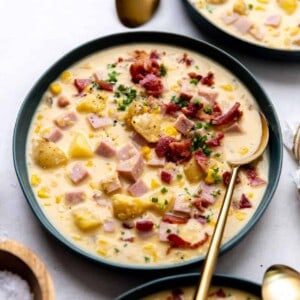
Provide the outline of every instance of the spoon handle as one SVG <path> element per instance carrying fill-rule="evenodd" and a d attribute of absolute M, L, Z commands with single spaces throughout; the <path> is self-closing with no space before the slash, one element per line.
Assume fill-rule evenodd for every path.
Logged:
<path fill-rule="evenodd" d="M 220 245 L 223 235 L 228 213 L 231 204 L 231 200 L 238 171 L 240 166 L 239 165 L 233 166 L 232 170 L 232 174 L 222 205 L 216 224 L 212 237 L 205 261 L 201 276 L 200 283 L 196 292 L 194 300 L 206 300 L 210 286 L 211 280 L 215 267 L 216 261 L 218 256 Z"/>

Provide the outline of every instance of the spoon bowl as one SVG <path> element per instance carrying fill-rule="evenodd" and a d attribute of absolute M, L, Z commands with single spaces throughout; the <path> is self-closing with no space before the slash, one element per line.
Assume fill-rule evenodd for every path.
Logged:
<path fill-rule="evenodd" d="M 293 269 L 287 266 L 278 264 L 279 265 L 274 265 L 268 268 L 264 275 L 262 289 L 262 295 L 264 300 L 281 300 L 283 299 L 296 300 L 300 299 L 300 273 Z"/>
<path fill-rule="evenodd" d="M 266 119 L 262 113 L 260 113 L 260 117 L 262 129 L 262 133 L 259 144 L 257 148 L 253 153 L 246 157 L 242 159 L 235 161 L 230 161 L 229 163 L 232 168 L 232 174 L 230 180 L 221 208 L 216 224 L 209 247 L 204 264 L 199 285 L 197 290 L 195 294 L 195 300 L 206 300 L 209 290 L 210 285 L 218 255 L 220 246 L 224 231 L 228 214 L 229 209 L 231 204 L 231 199 L 233 194 L 235 183 L 240 166 L 248 164 L 256 159 L 263 154 L 268 144 L 269 136 L 269 130 L 268 125 Z"/>
<path fill-rule="evenodd" d="M 159 0 L 116 0 L 116 4 L 117 12 L 119 18 L 122 24 L 128 27 L 132 28 L 140 26 L 149 21 L 154 14 L 159 4 Z"/>

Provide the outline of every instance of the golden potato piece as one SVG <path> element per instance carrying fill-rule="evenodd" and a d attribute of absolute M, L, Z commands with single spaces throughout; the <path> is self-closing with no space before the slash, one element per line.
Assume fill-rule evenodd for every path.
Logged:
<path fill-rule="evenodd" d="M 128 126 L 131 126 L 132 118 L 137 115 L 139 115 L 145 113 L 145 107 L 141 101 L 134 101 L 128 106 L 126 115 L 125 120 L 125 121 Z"/>
<path fill-rule="evenodd" d="M 75 158 L 91 158 L 94 154 L 87 140 L 83 134 L 79 133 L 80 134 L 77 134 L 73 140 L 70 145 L 69 152 L 70 157 Z"/>
<path fill-rule="evenodd" d="M 139 198 L 133 197 L 126 195 L 120 194 L 116 194 L 112 196 L 113 203 L 113 212 L 115 217 L 121 220 L 126 220 L 135 218 L 143 214 L 149 206 L 149 203 Z"/>
<path fill-rule="evenodd" d="M 283 9 L 287 14 L 293 14 L 296 10 L 298 5 L 297 0 L 277 0 L 278 4 L 282 10 Z"/>
<path fill-rule="evenodd" d="M 163 215 L 169 208 L 173 206 L 174 202 L 174 193 L 169 191 L 167 193 L 157 192 L 151 195 L 150 200 L 149 198 L 150 206 L 149 208 L 153 210 L 158 213 Z"/>
<path fill-rule="evenodd" d="M 33 157 L 37 164 L 43 168 L 51 168 L 60 166 L 66 164 L 67 160 L 68 160 L 66 154 L 54 143 L 49 141 L 41 140 L 36 140 L 34 141 L 33 150 Z"/>
<path fill-rule="evenodd" d="M 196 161 L 194 157 L 192 157 L 184 166 L 183 171 L 184 169 L 184 173 L 189 182 L 198 182 L 202 179 L 204 175 L 203 172 Z"/>
<path fill-rule="evenodd" d="M 72 212 L 73 217 L 76 225 L 80 230 L 86 231 L 94 229 L 100 226 L 102 223 L 100 219 L 88 209 L 86 208 L 79 208 Z"/>
<path fill-rule="evenodd" d="M 233 6 L 233 11 L 240 15 L 247 15 L 248 13 L 248 7 L 245 1 L 243 0 L 236 0 Z"/>
<path fill-rule="evenodd" d="M 156 114 L 145 113 L 143 114 L 134 116 L 132 119 L 131 123 L 135 130 L 137 132 L 145 138 L 148 142 L 153 143 L 158 142 L 161 132 L 161 127 L 160 125 L 162 121 L 162 117 L 160 115 Z"/>
<path fill-rule="evenodd" d="M 106 102 L 107 96 L 99 94 L 97 95 L 92 94 L 88 94 L 77 106 L 76 108 L 78 112 L 89 113 L 94 113 L 98 114 L 102 112 L 106 105 Z"/>

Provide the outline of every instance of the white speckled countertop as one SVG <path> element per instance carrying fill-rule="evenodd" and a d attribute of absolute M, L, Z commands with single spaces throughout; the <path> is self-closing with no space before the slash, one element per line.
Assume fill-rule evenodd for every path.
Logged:
<path fill-rule="evenodd" d="M 44 231 L 29 207 L 22 193 L 13 167 L 12 146 L 13 130 L 17 114 L 23 100 L 31 88 L 44 71 L 63 55 L 84 42 L 113 33 L 131 30 L 118 23 L 113 0 L 87 0 L 83 1 L 73 0 L 23 0 L 0 1 L 1 16 L 0 21 L 0 100 L 2 106 L 0 112 L 0 130 L 1 134 L 0 153 L 1 166 L 0 171 L 0 238 L 5 237 L 16 240 L 33 249 L 43 260 L 49 269 L 54 281 L 57 299 L 61 300 L 78 299 L 112 299 L 120 293 L 147 280 L 139 274 L 127 274 L 123 271 L 108 269 L 85 260 L 62 246 Z M 291 173 L 296 170 L 297 164 L 285 149 L 283 168 L 278 188 L 272 201 L 263 216 L 251 232 L 236 246 L 219 259 L 216 272 L 237 276 L 260 283 L 267 267 L 275 263 L 286 264 L 300 270 L 300 203 L 295 186 L 291 178 Z M 282 124 L 287 120 L 293 122 L 300 121 L 300 63 L 284 63 L 267 61 L 239 52 L 229 51 L 237 58 L 255 75 L 274 104 Z M 136 30 L 151 30 L 173 32 L 197 38 L 205 38 L 189 18 L 181 2 L 172 0 L 162 0 L 158 12 L 152 20 Z M 197 271 L 195 266 L 189 271 Z"/>

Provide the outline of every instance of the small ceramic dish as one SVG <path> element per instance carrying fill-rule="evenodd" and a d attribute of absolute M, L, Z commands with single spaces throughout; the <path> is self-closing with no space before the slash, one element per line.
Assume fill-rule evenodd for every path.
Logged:
<path fill-rule="evenodd" d="M 180 299 L 191 300 L 193 299 L 191 290 L 185 291 L 185 288 L 193 288 L 198 284 L 200 276 L 198 273 L 188 273 L 190 274 L 185 274 L 170 276 L 154 280 L 134 288 L 122 294 L 115 299 L 118 300 L 139 300 L 144 298 L 150 300 L 152 295 L 157 293 L 169 291 L 170 299 Z M 214 287 L 213 292 L 211 289 L 210 293 L 214 293 L 214 297 L 210 299 L 221 299 L 222 298 L 214 298 L 221 294 L 224 300 L 229 291 L 225 289 L 233 289 L 239 292 L 249 294 L 256 298 L 236 298 L 239 299 L 261 299 L 261 286 L 253 282 L 241 279 L 223 275 L 214 275 L 212 279 L 212 287 Z M 164 297 L 153 297 L 153 299 L 158 300 L 168 299 L 165 294 Z M 171 298 L 172 294 L 179 296 L 176 298 Z M 184 298 L 178 298 L 183 296 L 182 292 L 185 292 Z M 234 291 L 230 290 L 230 294 L 233 295 Z M 185 295 L 189 293 L 189 296 Z"/>
<path fill-rule="evenodd" d="M 33 251 L 19 243 L 15 241 L 11 240 L 0 240 L 0 271 L 7 271 L 20 276 L 23 280 L 27 281 L 30 288 L 30 292 L 34 295 L 34 299 L 39 300 L 55 300 L 55 295 L 53 283 L 50 275 L 45 265 L 37 255 Z"/>

